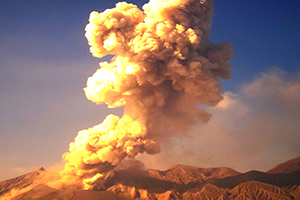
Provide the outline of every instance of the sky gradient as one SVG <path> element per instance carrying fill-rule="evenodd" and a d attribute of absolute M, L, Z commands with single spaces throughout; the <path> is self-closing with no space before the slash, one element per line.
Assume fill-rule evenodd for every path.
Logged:
<path fill-rule="evenodd" d="M 265 171 L 279 163 L 300 155 L 300 105 L 300 70 L 300 24 L 300 3 L 295 0 L 285 2 L 279 1 L 235 1 L 215 1 L 215 15 L 210 38 L 213 43 L 230 41 L 234 49 L 234 58 L 229 62 L 233 64 L 231 80 L 221 81 L 226 98 L 217 107 L 207 109 L 213 116 L 210 122 L 193 127 L 188 135 L 170 139 L 163 144 L 163 153 L 153 156 L 138 156 L 149 167 L 163 169 L 178 163 L 204 167 L 227 166 L 242 172 L 253 169 Z M 91 56 L 84 29 L 88 21 L 89 13 L 94 10 L 100 12 L 113 7 L 117 1 L 57 1 L 26 1 L 16 0 L 0 2 L 0 122 L 0 181 L 28 172 L 42 166 L 48 168 L 61 162 L 61 155 L 68 150 L 69 143 L 73 141 L 78 131 L 98 124 L 110 113 L 122 115 L 122 108 L 109 109 L 104 105 L 97 105 L 86 99 L 83 91 L 87 78 L 95 72 L 100 61 L 109 60 L 110 56 L 100 59 Z M 148 1 L 129 1 L 141 7 Z"/>

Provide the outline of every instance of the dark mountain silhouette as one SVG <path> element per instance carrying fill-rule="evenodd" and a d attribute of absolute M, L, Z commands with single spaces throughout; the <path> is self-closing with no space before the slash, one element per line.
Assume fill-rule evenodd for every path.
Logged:
<path fill-rule="evenodd" d="M 55 189 L 48 186 L 42 181 L 44 175 L 48 173 L 44 168 L 40 168 L 30 173 L 8 180 L 0 182 L 0 200 L 31 200 L 35 199 L 56 200 L 79 200 L 83 199 L 90 200 L 128 200 L 132 199 L 143 200 L 161 200 L 178 199 L 182 200 L 211 199 L 220 200 L 243 199 L 282 200 L 287 199 L 300 199 L 300 172 L 299 168 L 300 162 L 300 157 L 298 157 L 276 166 L 267 172 L 251 171 L 245 173 L 241 173 L 227 167 L 209 168 L 202 168 L 183 165 L 176 165 L 164 171 L 154 170 L 150 169 L 145 171 L 141 170 L 124 169 L 116 171 L 114 177 L 109 180 L 106 184 L 106 190 L 98 191 L 94 190 L 62 189 Z"/>

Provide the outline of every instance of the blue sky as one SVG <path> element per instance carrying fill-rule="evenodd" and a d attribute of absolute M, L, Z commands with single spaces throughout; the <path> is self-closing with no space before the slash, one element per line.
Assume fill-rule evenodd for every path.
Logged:
<path fill-rule="evenodd" d="M 100 61 L 110 57 L 100 59 L 92 57 L 89 51 L 84 29 L 88 21 L 89 13 L 94 10 L 100 12 L 113 7 L 117 1 L 87 0 L 42 1 L 32 0 L 0 1 L 0 115 L 0 180 L 7 179 L 30 171 L 41 166 L 48 168 L 61 162 L 61 155 L 68 150 L 69 143 L 73 141 L 78 131 L 95 125 L 101 122 L 108 113 L 122 115 L 122 108 L 108 110 L 105 105 L 97 105 L 86 99 L 83 91 L 87 78 L 95 72 Z M 266 170 L 278 163 L 300 155 L 300 148 L 288 149 L 287 145 L 293 147 L 299 144 L 299 106 L 293 102 L 298 100 L 298 91 L 300 60 L 300 2 L 295 0 L 285 1 L 242 1 L 238 0 L 226 1 L 215 1 L 215 15 L 210 38 L 213 43 L 230 41 L 234 49 L 234 58 L 229 62 L 233 64 L 231 80 L 221 81 L 230 107 L 225 106 L 223 111 L 217 108 L 211 110 L 215 117 L 204 127 L 195 126 L 191 132 L 191 137 L 196 137 L 199 143 L 191 142 L 187 139 L 180 145 L 178 145 L 179 138 L 173 138 L 166 145 L 166 150 L 159 156 L 155 157 L 157 165 L 147 164 L 147 158 L 142 158 L 149 167 L 164 168 L 176 163 L 188 164 L 206 167 L 225 165 L 240 171 L 246 171 L 251 169 Z M 266 128 L 254 120 L 256 116 L 262 121 L 268 117 L 259 111 L 267 107 L 271 109 L 281 107 L 272 115 L 271 124 L 275 123 L 277 128 Z M 245 118 L 241 117 L 224 124 L 221 117 L 235 119 L 237 111 L 243 111 L 249 109 Z M 287 141 L 281 138 L 288 127 L 292 127 Z M 148 1 L 135 0 L 128 1 L 141 7 Z M 250 138 L 253 133 L 262 132 L 261 139 Z M 256 125 L 257 129 L 245 128 L 248 122 Z M 228 141 L 235 141 L 234 148 L 227 147 Z M 250 146 L 259 143 L 258 151 L 254 151 Z M 248 164 L 242 163 L 245 156 L 250 156 Z M 237 143 L 250 147 L 242 151 Z M 276 152 L 276 157 L 261 163 Z M 292 90 L 292 98 L 285 92 Z M 278 98 L 277 91 L 286 98 Z M 228 159 L 217 159 L 220 154 Z M 266 138 L 276 136 L 271 142 Z M 189 159 L 182 159 L 183 155 L 188 155 Z M 160 163 L 162 158 L 169 162 Z M 245 124 L 240 128 L 238 124 Z M 242 142 L 240 138 L 247 138 Z M 276 84 L 280 85 L 274 90 Z M 200 132 L 201 138 L 197 138 Z M 209 159 L 210 163 L 204 162 Z"/>

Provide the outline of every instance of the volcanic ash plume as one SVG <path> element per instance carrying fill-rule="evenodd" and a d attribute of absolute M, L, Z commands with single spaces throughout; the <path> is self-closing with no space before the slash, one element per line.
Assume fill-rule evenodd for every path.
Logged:
<path fill-rule="evenodd" d="M 135 5 L 124 2 L 117 3 L 115 8 L 106 10 L 102 13 L 94 12 L 90 14 L 89 23 L 86 27 L 86 35 L 92 55 L 100 58 L 109 54 L 114 55 L 113 61 L 100 63 L 100 67 L 93 76 L 88 79 L 87 86 L 84 90 L 88 99 L 98 104 L 107 104 L 109 108 L 124 106 L 124 115 L 120 118 L 111 114 L 100 124 L 86 130 L 82 130 L 70 145 L 69 152 L 63 156 L 67 163 L 61 173 L 63 184 L 74 185 L 87 189 L 101 188 L 107 179 L 114 175 L 113 170 L 126 158 L 133 158 L 140 153 L 156 154 L 160 152 L 159 141 L 171 135 L 186 132 L 190 126 L 198 121 L 207 122 L 211 115 L 197 108 L 197 104 L 204 104 L 208 106 L 214 106 L 222 100 L 222 91 L 219 78 L 229 79 L 231 75 L 231 65 L 225 61 L 230 60 L 233 54 L 231 45 L 227 42 L 215 45 L 209 41 L 209 36 L 213 14 L 213 3 L 209 0 L 151 0 L 143 6 L 144 13 Z"/>

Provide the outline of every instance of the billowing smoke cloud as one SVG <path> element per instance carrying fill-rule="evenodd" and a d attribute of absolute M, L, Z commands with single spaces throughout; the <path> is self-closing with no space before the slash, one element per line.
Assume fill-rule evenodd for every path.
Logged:
<path fill-rule="evenodd" d="M 210 119 L 210 114 L 198 108 L 197 104 L 204 104 L 208 106 L 216 106 L 222 99 L 222 91 L 219 80 L 221 78 L 229 79 L 231 75 L 231 65 L 225 61 L 230 60 L 233 54 L 232 48 L 229 42 L 215 45 L 210 42 L 209 37 L 213 13 L 213 5 L 211 0 L 152 0 L 143 6 L 144 12 L 134 5 L 125 2 L 117 3 L 115 8 L 106 10 L 102 13 L 94 12 L 90 14 L 89 23 L 86 27 L 86 35 L 92 55 L 100 58 L 109 54 L 115 55 L 110 63 L 106 62 L 100 63 L 100 67 L 93 76 L 88 79 L 87 86 L 84 90 L 88 99 L 98 104 L 106 104 L 110 107 L 124 106 L 124 115 L 120 118 L 111 114 L 100 124 L 86 130 L 82 130 L 70 145 L 69 152 L 63 156 L 67 163 L 61 174 L 63 183 L 78 185 L 84 189 L 101 188 L 106 179 L 114 175 L 113 171 L 126 157 L 133 158 L 140 153 L 155 154 L 160 152 L 160 141 L 165 138 L 178 133 L 183 133 L 199 120 L 205 123 Z"/>
<path fill-rule="evenodd" d="M 169 139 L 164 145 L 160 154 L 151 157 L 152 161 L 148 161 L 149 156 L 145 155 L 140 155 L 136 158 L 143 161 L 148 168 L 159 168 L 164 169 L 174 164 L 183 163 L 190 165 L 205 167 L 220 166 L 226 166 L 242 172 L 253 170 L 267 171 L 276 165 L 285 161 L 299 156 L 300 148 L 300 74 L 299 72 L 291 74 L 277 68 L 273 68 L 260 74 L 250 83 L 244 85 L 235 93 L 225 92 L 224 98 L 217 106 L 207 108 L 208 112 L 212 113 L 212 118 L 205 126 L 197 125 L 191 128 L 188 134 L 189 137 L 178 135 Z"/>

